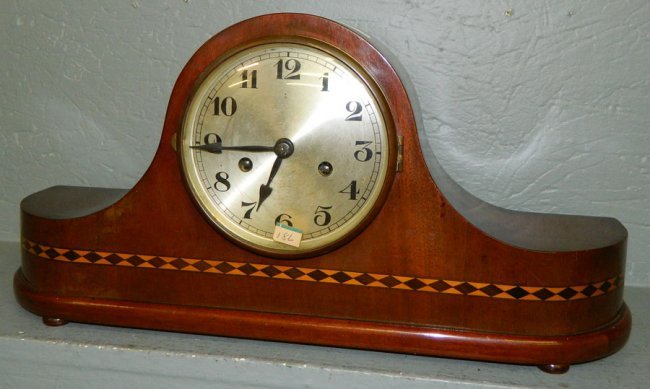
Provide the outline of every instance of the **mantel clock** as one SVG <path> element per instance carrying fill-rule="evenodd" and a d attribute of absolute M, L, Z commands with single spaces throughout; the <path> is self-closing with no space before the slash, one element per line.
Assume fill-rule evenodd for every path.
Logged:
<path fill-rule="evenodd" d="M 501 209 L 476 199 L 451 180 L 433 159 L 427 167 L 418 142 L 418 114 L 396 69 L 366 37 L 331 20 L 304 14 L 270 14 L 243 21 L 213 36 L 192 56 L 178 78 L 171 95 L 158 150 L 148 170 L 132 190 L 56 186 L 26 197 L 22 203 L 22 265 L 15 275 L 15 293 L 20 303 L 52 325 L 80 322 L 367 349 L 533 365 L 550 372 L 565 372 L 570 365 L 607 356 L 625 345 L 632 317 L 622 299 L 626 237 L 625 228 L 615 219 L 526 213 Z"/>

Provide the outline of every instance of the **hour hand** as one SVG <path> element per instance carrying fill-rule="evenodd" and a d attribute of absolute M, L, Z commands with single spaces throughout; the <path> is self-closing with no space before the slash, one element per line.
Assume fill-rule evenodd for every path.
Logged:
<path fill-rule="evenodd" d="M 282 160 L 291 156 L 294 151 L 294 146 L 291 140 L 285 138 L 281 138 L 276 143 L 274 147 L 274 151 L 277 156 L 273 164 L 267 183 L 260 186 L 258 205 L 256 210 L 258 211 L 261 205 L 270 195 L 273 189 L 270 185 L 277 173 L 282 163 Z"/>
<path fill-rule="evenodd" d="M 273 179 L 277 173 L 281 165 L 283 157 L 278 156 L 273 164 L 269 178 L 266 184 L 262 184 L 260 187 L 258 204 L 256 210 L 258 211 L 261 205 L 270 195 L 273 190 L 270 185 Z"/>
<path fill-rule="evenodd" d="M 206 143 L 206 144 L 190 146 L 191 148 L 218 154 L 225 150 L 243 151 L 252 152 L 263 152 L 274 151 L 274 146 L 261 146 L 255 145 L 233 146 L 223 146 L 221 142 L 216 142 L 214 143 Z"/>

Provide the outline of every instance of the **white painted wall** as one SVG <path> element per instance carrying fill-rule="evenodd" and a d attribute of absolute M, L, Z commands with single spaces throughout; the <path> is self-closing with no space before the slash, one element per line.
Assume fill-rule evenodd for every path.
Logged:
<path fill-rule="evenodd" d="M 612 216 L 620 219 L 629 230 L 627 285 L 650 285 L 650 5 L 649 1 L 569 0 L 522 1 L 396 0 L 265 1 L 135 0 L 109 1 L 91 0 L 0 0 L 0 90 L 0 240 L 17 240 L 19 235 L 19 203 L 23 196 L 56 184 L 119 187 L 131 187 L 143 174 L 155 152 L 172 84 L 190 55 L 210 36 L 238 20 L 269 12 L 306 12 L 328 17 L 366 32 L 391 50 L 411 77 L 421 103 L 427 141 L 451 176 L 476 196 L 500 206 L 533 211 Z"/>

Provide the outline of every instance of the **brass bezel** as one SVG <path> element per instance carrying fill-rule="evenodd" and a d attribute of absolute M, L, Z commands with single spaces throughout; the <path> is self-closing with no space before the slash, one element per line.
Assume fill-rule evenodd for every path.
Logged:
<path fill-rule="evenodd" d="M 278 258 L 301 258 L 317 256 L 333 250 L 350 241 L 367 227 L 383 206 L 392 185 L 397 165 L 397 135 L 391 109 L 380 87 L 360 63 L 338 48 L 328 43 L 301 36 L 272 36 L 245 43 L 234 49 L 228 50 L 205 68 L 196 80 L 184 106 L 177 143 L 179 166 L 184 179 L 184 183 L 191 195 L 193 201 L 206 221 L 219 231 L 232 242 L 255 253 Z M 265 239 L 249 239 L 245 238 L 223 223 L 208 206 L 209 199 L 204 198 L 203 191 L 197 191 L 196 186 L 191 180 L 187 159 L 191 159 L 191 155 L 183 147 L 190 105 L 201 85 L 214 70 L 245 51 L 271 44 L 285 44 L 311 47 L 326 53 L 343 63 L 365 86 L 376 103 L 385 124 L 387 146 L 386 171 L 380 172 L 383 176 L 383 182 L 379 183 L 380 188 L 372 193 L 378 193 L 371 204 L 363 206 L 369 208 L 365 215 L 350 228 L 341 227 L 334 231 L 336 238 L 318 246 L 297 249 L 287 246 L 287 250 L 278 250 L 257 242 Z M 345 224 L 351 223 L 352 219 Z"/>

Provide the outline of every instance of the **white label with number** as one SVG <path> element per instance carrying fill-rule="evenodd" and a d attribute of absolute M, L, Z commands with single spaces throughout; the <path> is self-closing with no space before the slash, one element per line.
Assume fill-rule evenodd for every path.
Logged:
<path fill-rule="evenodd" d="M 275 230 L 273 236 L 273 240 L 282 243 L 295 247 L 299 247 L 302 237 L 302 231 L 296 228 L 285 225 L 276 222 Z"/>

